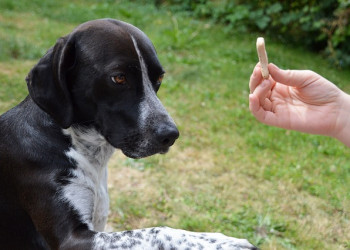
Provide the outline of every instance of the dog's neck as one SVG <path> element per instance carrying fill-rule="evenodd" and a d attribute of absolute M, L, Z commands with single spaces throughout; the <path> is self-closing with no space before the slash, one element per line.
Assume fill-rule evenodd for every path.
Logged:
<path fill-rule="evenodd" d="M 71 138 L 72 147 L 70 151 L 74 151 L 85 157 L 90 163 L 94 165 L 103 167 L 107 165 L 107 163 L 114 151 L 114 147 L 107 142 L 106 140 L 96 129 L 76 126 L 71 127 L 63 130 L 64 134 Z"/>
<path fill-rule="evenodd" d="M 71 174 L 73 177 L 69 179 L 69 184 L 62 189 L 64 198 L 67 201 L 78 211 L 82 221 L 88 225 L 91 230 L 103 231 L 107 220 L 109 204 L 107 184 L 107 163 L 112 154 L 114 149 L 96 129 L 74 126 L 63 130 L 63 133 L 71 139 L 71 146 L 65 153 L 68 158 L 73 161 L 76 167 Z"/>

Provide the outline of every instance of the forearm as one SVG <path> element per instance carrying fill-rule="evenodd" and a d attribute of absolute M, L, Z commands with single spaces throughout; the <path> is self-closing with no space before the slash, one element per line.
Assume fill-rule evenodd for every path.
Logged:
<path fill-rule="evenodd" d="M 341 111 L 339 112 L 339 116 L 337 120 L 337 125 L 338 129 L 334 135 L 332 136 L 334 137 L 343 143 L 347 146 L 350 147 L 350 95 L 347 94 L 343 92 L 342 95 L 342 102 Z"/>

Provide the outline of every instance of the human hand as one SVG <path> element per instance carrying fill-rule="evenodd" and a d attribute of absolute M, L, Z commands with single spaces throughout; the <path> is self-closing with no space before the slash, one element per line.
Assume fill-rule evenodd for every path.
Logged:
<path fill-rule="evenodd" d="M 336 137 L 346 144 L 350 146 L 350 131 L 348 133 L 345 129 L 350 122 L 350 96 L 342 91 L 332 83 L 316 73 L 309 70 L 282 70 L 273 64 L 268 64 L 270 75 L 268 80 L 263 80 L 260 69 L 260 65 L 258 62 L 250 78 L 250 84 L 249 107 L 253 115 L 260 121 L 266 124 L 307 133 L 326 135 Z M 343 137 L 345 132 L 347 138 L 345 142 Z"/>

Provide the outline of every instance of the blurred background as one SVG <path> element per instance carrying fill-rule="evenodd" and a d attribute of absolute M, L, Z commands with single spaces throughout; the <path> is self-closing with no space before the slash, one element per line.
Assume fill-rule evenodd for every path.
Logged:
<path fill-rule="evenodd" d="M 4 112 L 21 101 L 28 93 L 24 78 L 42 55 L 53 45 L 58 38 L 69 33 L 79 24 L 88 20 L 108 17 L 122 20 L 137 26 L 147 34 L 154 44 L 166 74 L 158 95 L 178 125 L 181 137 L 166 155 L 159 155 L 139 160 L 128 159 L 117 151 L 109 164 L 109 187 L 111 198 L 111 205 L 108 230 L 121 230 L 162 225 L 196 231 L 221 232 L 230 236 L 246 238 L 263 249 L 350 249 L 350 150 L 334 139 L 268 127 L 256 121 L 248 109 L 249 77 L 257 61 L 255 42 L 258 36 L 264 36 L 269 60 L 284 69 L 313 69 L 350 94 L 350 1 L 340 0 L 310 1 L 258 1 L 155 0 L 151 1 L 93 0 L 16 0 L 0 0 L 0 113 Z"/>

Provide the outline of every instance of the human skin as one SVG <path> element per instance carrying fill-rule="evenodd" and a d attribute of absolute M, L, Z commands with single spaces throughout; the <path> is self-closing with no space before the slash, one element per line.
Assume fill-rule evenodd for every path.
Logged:
<path fill-rule="evenodd" d="M 250 111 L 259 121 L 268 125 L 276 126 L 282 128 L 307 133 L 324 135 L 334 137 L 350 147 L 350 95 L 344 92 L 331 82 L 313 71 L 307 70 L 282 70 L 275 65 L 270 63 L 268 67 L 270 75 L 268 79 L 264 79 L 261 74 L 259 62 L 255 67 L 250 78 L 249 87 L 250 87 L 249 104 Z"/>

